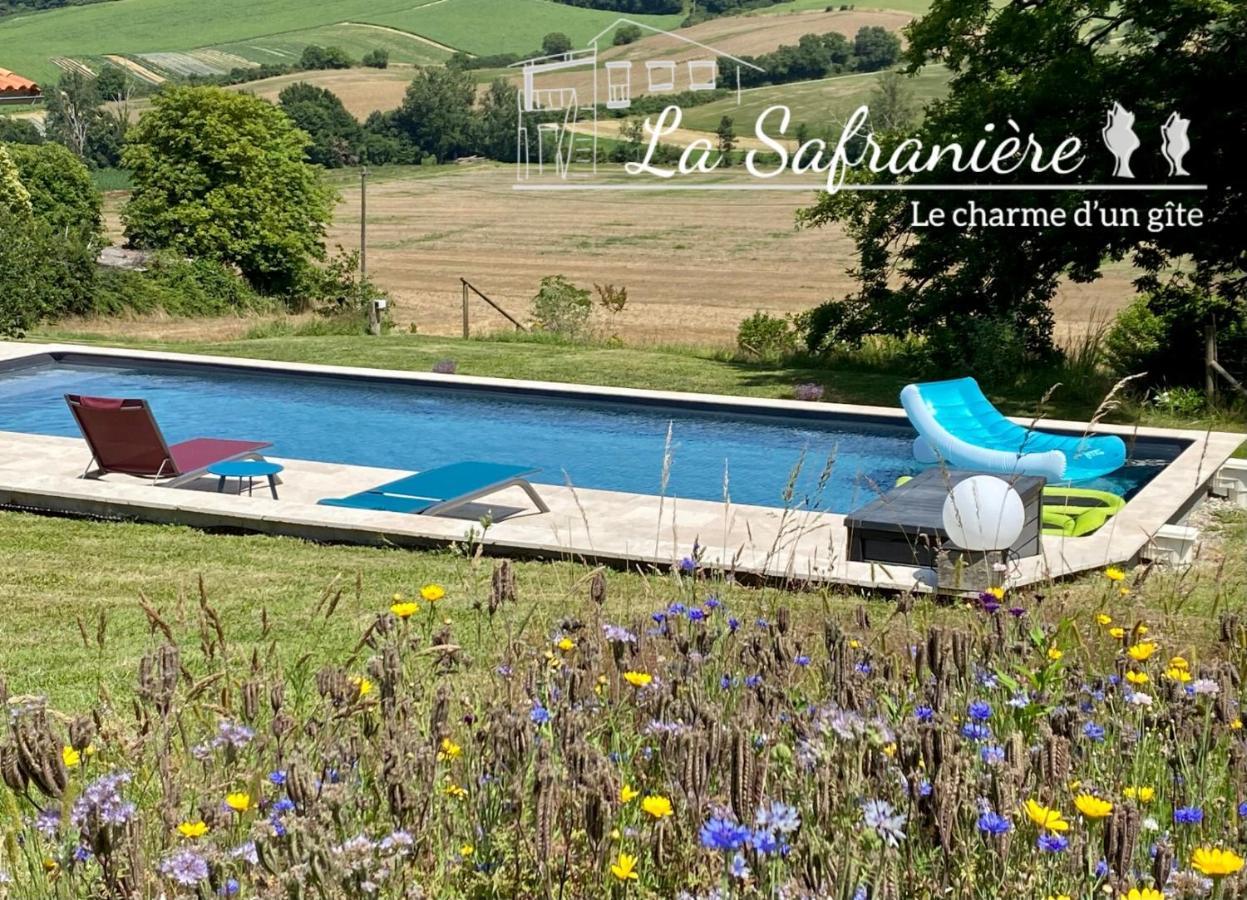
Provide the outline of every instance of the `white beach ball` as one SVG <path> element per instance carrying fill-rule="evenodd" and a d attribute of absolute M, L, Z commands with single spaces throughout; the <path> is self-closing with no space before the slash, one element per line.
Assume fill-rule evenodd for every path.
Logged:
<path fill-rule="evenodd" d="M 942 517 L 944 528 L 953 544 L 960 549 L 978 551 L 1001 550 L 1011 547 L 1021 535 L 1025 517 L 1024 505 L 1019 494 L 1003 479 L 987 475 L 978 475 L 961 481 L 952 488 L 943 506 Z"/>

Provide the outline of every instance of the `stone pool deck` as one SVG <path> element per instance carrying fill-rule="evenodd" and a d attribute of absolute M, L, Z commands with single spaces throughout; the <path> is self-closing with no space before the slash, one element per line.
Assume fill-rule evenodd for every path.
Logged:
<path fill-rule="evenodd" d="M 846 535 L 843 515 L 640 495 L 565 486 L 537 485 L 551 512 L 539 514 L 517 487 L 492 495 L 449 515 L 432 517 L 318 506 L 320 498 L 346 495 L 407 474 L 394 470 L 275 458 L 286 467 L 276 502 L 258 485 L 253 497 L 217 493 L 215 477 L 178 489 L 159 488 L 146 481 L 113 474 L 97 481 L 79 478 L 91 458 L 83 440 L 0 431 L 0 506 L 43 511 L 285 535 L 319 541 L 426 547 L 464 541 L 472 528 L 492 553 L 620 564 L 636 567 L 669 566 L 688 554 L 696 540 L 704 549 L 703 562 L 750 576 L 900 590 L 926 585 L 931 573 L 917 568 L 845 561 Z M 1010 571 L 1009 582 L 1018 586 L 1136 560 L 1160 527 L 1180 519 L 1205 492 L 1217 471 L 1245 438 L 1237 434 L 1100 426 L 1100 432 L 1185 439 L 1192 444 L 1129 502 L 1109 526 L 1089 538 L 1043 537 L 1041 555 L 1019 561 Z M 0 342 L 0 361 L 60 352 L 134 360 L 173 361 L 277 372 L 382 377 L 430 386 L 452 382 L 496 390 L 555 389 L 568 395 L 613 395 L 640 401 L 714 403 L 733 409 L 810 410 L 808 403 L 448 376 L 72 345 Z M 901 409 L 821 404 L 830 413 L 865 414 L 901 424 L 906 421 Z M 203 433 L 262 440 L 264 435 L 232 435 L 227 423 L 204 423 Z M 1044 421 L 1043 425 L 1081 429 L 1082 423 Z M 482 536 L 480 518 L 488 513 L 494 521 Z"/>

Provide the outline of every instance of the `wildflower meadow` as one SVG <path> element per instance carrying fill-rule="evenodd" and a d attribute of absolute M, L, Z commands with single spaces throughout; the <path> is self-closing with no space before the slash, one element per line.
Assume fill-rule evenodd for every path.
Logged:
<path fill-rule="evenodd" d="M 928 615 L 934 601 L 911 596 L 857 608 L 851 616 L 808 615 L 818 595 L 785 592 L 768 608 L 738 600 L 736 586 L 691 564 L 663 578 L 649 608 L 618 617 L 600 570 L 585 578 L 554 625 L 533 629 L 508 562 L 498 562 L 480 597 L 434 583 L 377 598 L 352 654 L 282 663 L 274 650 L 236 648 L 206 593 L 197 604 L 198 634 L 180 640 L 156 608 L 145 606 L 149 633 L 131 698 L 102 694 L 91 710 L 56 710 L 38 697 L 0 694 L 9 716 L 0 748 L 0 897 L 248 897 L 887 898 L 918 897 L 1157 898 L 1242 896 L 1247 825 L 1247 741 L 1240 710 L 1247 623 L 1228 611 L 1213 617 L 1206 640 L 1189 644 L 1137 613 L 1138 577 L 1113 569 L 1102 574 L 1087 609 L 1045 604 L 1043 595 L 994 592 L 966 601 L 955 618 Z M 468 652 L 459 636 L 466 628 L 480 631 L 484 651 Z"/>

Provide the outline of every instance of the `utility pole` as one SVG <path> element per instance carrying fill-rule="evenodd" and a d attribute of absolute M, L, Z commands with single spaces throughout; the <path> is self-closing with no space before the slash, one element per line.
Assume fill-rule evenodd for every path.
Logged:
<path fill-rule="evenodd" d="M 367 278 L 367 202 L 366 197 L 368 170 L 366 163 L 361 168 L 360 175 L 361 197 L 360 226 L 360 265 L 359 278 L 361 301 L 367 302 L 368 330 L 369 334 L 375 336 L 380 335 L 381 331 L 379 312 L 377 304 L 367 299 L 364 288 Z"/>

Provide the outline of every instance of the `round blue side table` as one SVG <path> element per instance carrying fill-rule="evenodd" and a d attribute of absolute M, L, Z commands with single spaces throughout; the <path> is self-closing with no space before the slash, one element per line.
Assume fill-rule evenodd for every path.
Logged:
<path fill-rule="evenodd" d="M 208 468 L 208 473 L 219 477 L 218 492 L 223 492 L 228 478 L 239 478 L 238 494 L 242 494 L 242 480 L 247 479 L 247 495 L 251 495 L 255 479 L 267 478 L 273 499 L 278 499 L 276 484 L 276 475 L 285 469 L 282 465 L 265 460 L 240 460 L 218 463 Z"/>

